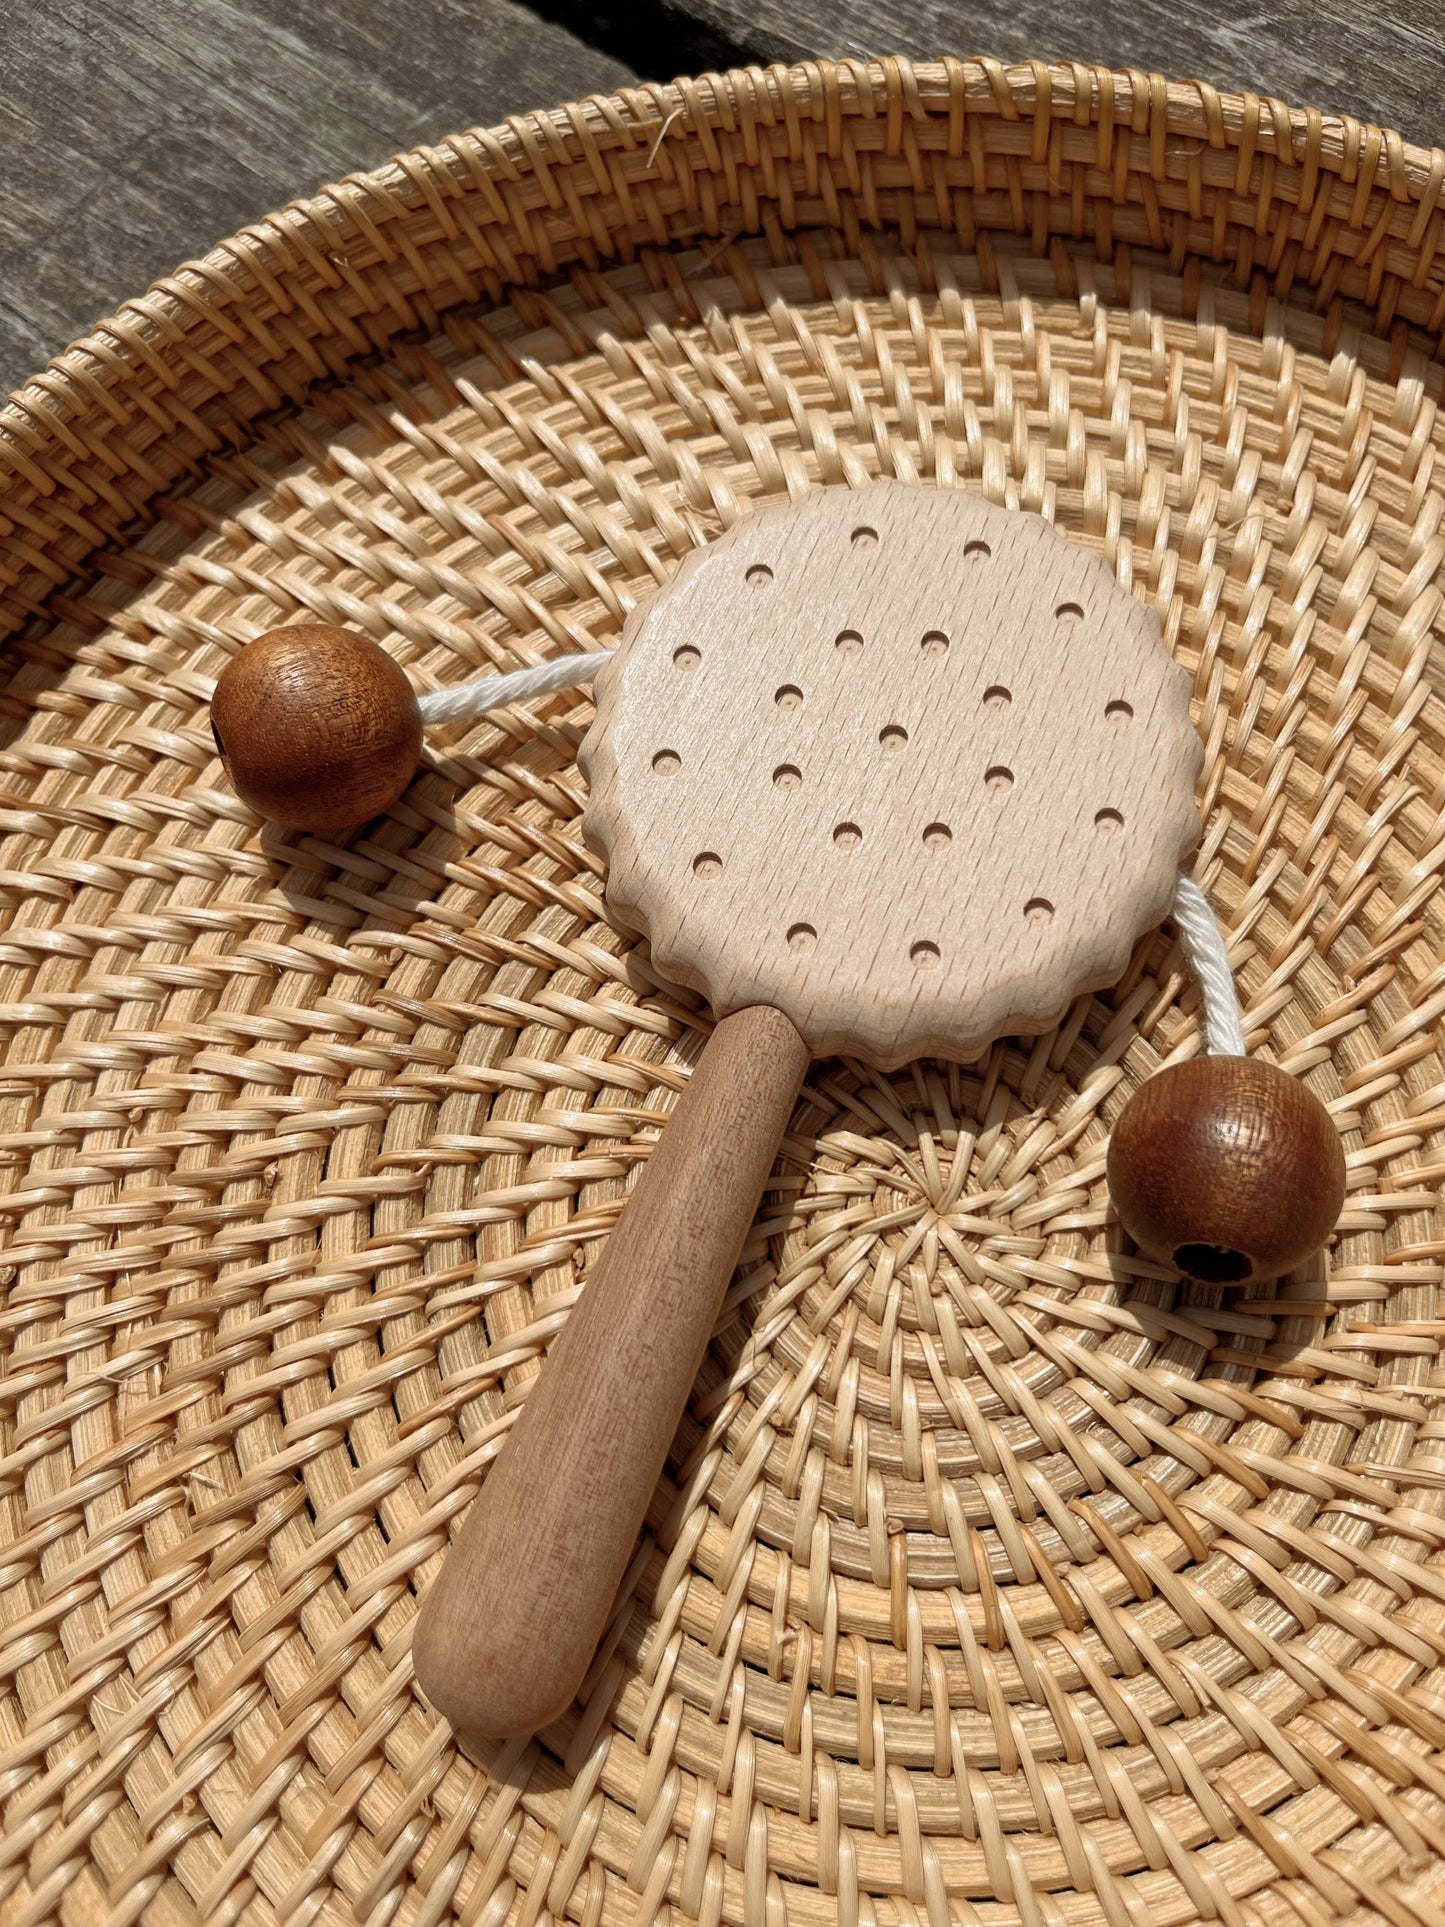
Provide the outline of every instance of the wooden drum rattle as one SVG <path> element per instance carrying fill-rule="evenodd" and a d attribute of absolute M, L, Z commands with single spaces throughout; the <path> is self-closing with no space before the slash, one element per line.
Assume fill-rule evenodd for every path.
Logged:
<path fill-rule="evenodd" d="M 544 1727 L 571 1702 L 591 1662 L 811 1058 L 841 1052 L 886 1071 L 919 1055 L 974 1061 L 998 1035 L 1045 1031 L 1077 996 L 1117 980 L 1139 935 L 1174 912 L 1205 987 L 1222 973 L 1232 1017 L 1214 1054 L 1169 1066 L 1140 1090 L 1116 1128 L 1108 1175 L 1120 1217 L 1151 1258 L 1218 1285 L 1275 1275 L 1309 1256 L 1338 1216 L 1345 1167 L 1334 1123 L 1300 1083 L 1246 1057 L 1221 942 L 1201 893 L 1178 874 L 1199 836 L 1194 787 L 1201 759 L 1185 674 L 1164 649 L 1155 615 L 1121 589 L 1106 566 L 1038 519 L 964 493 L 887 483 L 860 492 L 830 488 L 754 514 L 692 557 L 633 614 L 597 681 L 597 716 L 579 758 L 592 790 L 583 832 L 607 862 L 607 903 L 617 919 L 647 936 L 658 972 L 705 994 L 719 1022 L 428 1596 L 415 1626 L 413 1656 L 420 1686 L 464 1735 L 497 1738 Z"/>

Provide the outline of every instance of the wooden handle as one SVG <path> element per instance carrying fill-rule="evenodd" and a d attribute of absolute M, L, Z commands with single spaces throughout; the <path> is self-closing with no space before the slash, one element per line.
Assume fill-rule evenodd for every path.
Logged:
<path fill-rule="evenodd" d="M 773 1008 L 753 1006 L 719 1023 L 517 1422 L 478 1496 L 438 1579 L 422 1603 L 412 1644 L 416 1678 L 427 1696 L 464 1736 L 498 1738 L 532 1732 L 558 1716 L 574 1698 L 598 1645 L 809 1062 L 809 1051 L 791 1022 Z"/>

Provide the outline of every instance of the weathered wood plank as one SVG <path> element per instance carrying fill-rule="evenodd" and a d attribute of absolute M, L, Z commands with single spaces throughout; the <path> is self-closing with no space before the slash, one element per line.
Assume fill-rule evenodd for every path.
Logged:
<path fill-rule="evenodd" d="M 0 394 L 9 389 L 113 306 L 251 219 L 348 171 L 375 165 L 395 151 L 464 127 L 629 83 L 629 68 L 509 0 L 350 0 L 341 8 L 322 0 L 55 0 L 29 7 L 0 4 Z"/>

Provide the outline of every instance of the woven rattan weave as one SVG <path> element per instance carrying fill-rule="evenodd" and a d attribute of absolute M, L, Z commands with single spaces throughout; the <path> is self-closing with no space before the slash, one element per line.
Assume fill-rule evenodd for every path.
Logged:
<path fill-rule="evenodd" d="M 0 1920 L 21 1923 L 707 1923 L 1144 1927 L 1439 1923 L 1445 1903 L 1445 1381 L 1440 1364 L 1445 749 L 1440 664 L 1444 159 L 1374 129 L 1134 73 L 893 61 L 708 77 L 459 136 L 264 220 L 99 326 L 0 414 L 0 564 L 12 670 L 0 711 L 3 1568 Z M 1047 513 L 1155 605 L 1196 689 L 1207 828 L 1198 868 L 1229 933 L 1252 1049 L 1307 1078 L 1346 1133 L 1352 1190 L 1335 1245 L 1307 1271 L 1248 1301 L 1180 1283 L 1128 1251 L 1102 1182 L 1107 1131 L 1129 1092 L 1167 1057 L 1198 1048 L 1197 1007 L 1168 929 L 1053 1033 L 959 1068 L 815 1066 L 585 1701 L 547 1735 L 468 1759 L 413 1688 L 407 1647 L 416 1607 L 700 1046 L 705 1017 L 604 920 L 573 757 L 591 706 L 576 690 L 433 739 L 426 768 L 393 813 L 340 846 L 262 829 L 226 788 L 205 711 L 217 671 L 247 638 L 288 618 L 349 622 L 392 648 L 421 688 L 614 640 L 627 610 L 698 543 L 786 492 L 879 476 L 973 490 Z"/>

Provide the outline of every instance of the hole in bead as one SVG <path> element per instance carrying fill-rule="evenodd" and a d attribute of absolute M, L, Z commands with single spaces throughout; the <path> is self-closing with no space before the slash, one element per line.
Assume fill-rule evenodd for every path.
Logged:
<path fill-rule="evenodd" d="M 1107 807 L 1099 810 L 1096 814 L 1094 820 L 1096 828 L 1100 834 L 1108 836 L 1118 835 L 1123 826 L 1123 815 L 1116 809 Z"/>
<path fill-rule="evenodd" d="M 705 851 L 696 856 L 692 865 L 694 875 L 703 880 L 711 880 L 720 874 L 722 867 L 721 857 L 715 852 Z"/>
<path fill-rule="evenodd" d="M 1082 620 L 1084 612 L 1082 606 L 1072 601 L 1064 601 L 1057 606 L 1054 613 L 1057 621 L 1067 624 L 1072 624 Z"/>
<path fill-rule="evenodd" d="M 1011 691 L 1004 685 L 991 685 L 984 693 L 983 701 L 986 708 L 1001 710 L 1007 708 L 1011 702 Z"/>
<path fill-rule="evenodd" d="M 868 525 L 859 525 L 853 529 L 850 540 L 854 549 L 860 551 L 871 550 L 877 546 L 878 538 L 876 529 Z"/>
<path fill-rule="evenodd" d="M 804 954 L 813 951 L 817 942 L 817 933 L 815 928 L 806 922 L 799 922 L 791 925 L 787 932 L 787 943 L 794 952 Z"/>
<path fill-rule="evenodd" d="M 980 539 L 976 539 L 966 543 L 963 552 L 966 560 L 974 563 L 978 563 L 988 559 L 992 553 L 988 543 Z"/>
<path fill-rule="evenodd" d="M 937 821 L 928 825 L 923 832 L 923 840 L 925 847 L 931 850 L 939 850 L 948 846 L 952 839 L 951 830 L 947 824 Z"/>
<path fill-rule="evenodd" d="M 879 733 L 879 742 L 885 753 L 896 754 L 904 748 L 908 740 L 908 733 L 901 725 L 887 725 Z"/>
<path fill-rule="evenodd" d="M 947 653 L 949 646 L 948 637 L 942 631 L 932 630 L 925 633 L 921 640 L 921 650 L 926 657 L 939 658 Z"/>
<path fill-rule="evenodd" d="M 693 671 L 699 666 L 701 658 L 699 649 L 691 645 L 682 645 L 674 651 L 672 660 L 675 666 L 684 671 Z"/>
<path fill-rule="evenodd" d="M 1182 1273 L 1200 1282 L 1215 1284 L 1239 1283 L 1248 1276 L 1252 1269 L 1251 1261 L 1241 1252 L 1231 1247 L 1201 1242 L 1189 1242 L 1177 1247 L 1173 1255 L 1174 1266 Z"/>
<path fill-rule="evenodd" d="M 745 580 L 749 587 L 759 590 L 768 587 L 773 579 L 773 570 L 767 564 L 757 563 L 746 569 Z"/>
<path fill-rule="evenodd" d="M 1012 788 L 1014 781 L 1013 771 L 1002 764 L 989 767 L 985 774 L 985 784 L 990 793 L 997 795 L 1007 794 Z"/>
<path fill-rule="evenodd" d="M 211 721 L 211 730 L 217 753 L 224 763 L 227 759 L 227 754 L 220 730 L 213 717 Z"/>
<path fill-rule="evenodd" d="M 1134 713 L 1132 705 L 1123 699 L 1118 699 L 1107 704 L 1105 710 L 1105 718 L 1117 727 L 1121 727 L 1132 719 Z"/>
<path fill-rule="evenodd" d="M 774 769 L 772 779 L 774 786 L 781 791 L 789 792 L 797 790 L 801 786 L 802 778 L 800 768 L 791 764 L 783 764 Z"/>
<path fill-rule="evenodd" d="M 930 970 L 937 968 L 940 961 L 940 951 L 937 944 L 928 940 L 921 940 L 914 943 L 910 950 L 910 959 L 917 969 Z"/>
<path fill-rule="evenodd" d="M 835 649 L 846 658 L 855 658 L 861 654 L 864 645 L 862 635 L 855 630 L 845 629 L 835 636 Z"/>
<path fill-rule="evenodd" d="M 774 703 L 780 711 L 791 713 L 801 709 L 803 702 L 803 693 L 799 687 L 790 684 L 779 687 L 775 692 Z"/>
<path fill-rule="evenodd" d="M 843 850 L 852 850 L 857 848 L 863 839 L 860 826 L 855 823 L 846 821 L 838 824 L 833 831 L 833 840 L 836 846 Z"/>
<path fill-rule="evenodd" d="M 657 776 L 668 777 L 675 775 L 680 769 L 681 759 L 675 751 L 663 750 L 656 753 L 652 760 L 652 767 Z"/>
<path fill-rule="evenodd" d="M 1050 901 L 1042 897 L 1034 897 L 1027 901 L 1024 910 L 1025 919 L 1032 925 L 1041 926 L 1050 922 L 1054 914 L 1054 906 Z"/>

